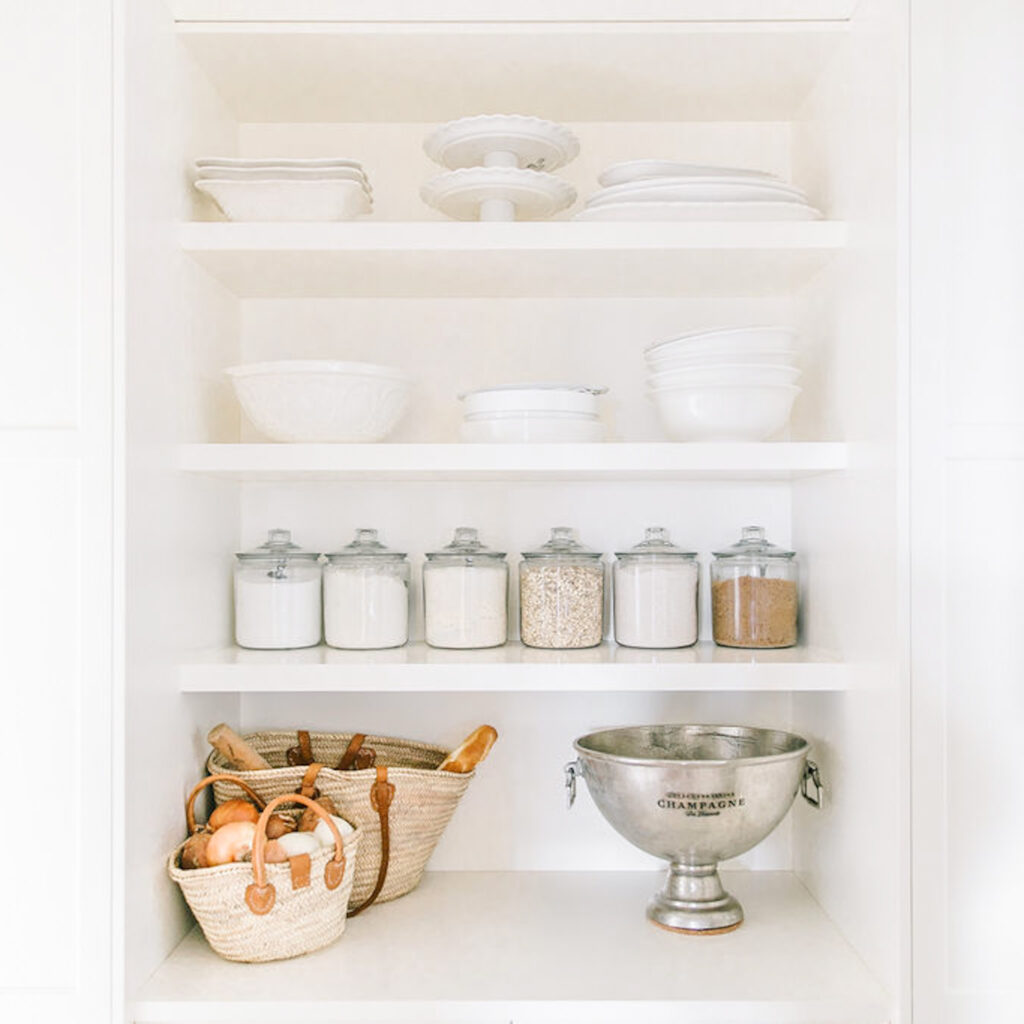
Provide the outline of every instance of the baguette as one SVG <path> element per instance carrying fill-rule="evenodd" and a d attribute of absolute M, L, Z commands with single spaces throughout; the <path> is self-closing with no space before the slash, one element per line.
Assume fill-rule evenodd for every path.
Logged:
<path fill-rule="evenodd" d="M 272 766 L 241 737 L 226 724 L 220 723 L 210 730 L 207 738 L 209 743 L 219 752 L 232 770 L 269 770 Z"/>
<path fill-rule="evenodd" d="M 454 750 L 446 757 L 439 767 L 438 771 L 448 771 L 456 773 L 469 773 L 481 762 L 486 758 L 498 735 L 495 729 L 488 725 L 482 725 L 475 730 Z"/>

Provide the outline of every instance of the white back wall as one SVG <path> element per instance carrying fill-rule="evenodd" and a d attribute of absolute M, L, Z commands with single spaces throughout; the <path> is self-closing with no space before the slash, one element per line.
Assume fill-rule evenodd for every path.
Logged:
<path fill-rule="evenodd" d="M 722 326 L 793 323 L 793 307 L 789 298 L 749 299 L 740 297 L 726 300 L 542 300 L 448 299 L 242 300 L 241 305 L 241 351 L 244 361 L 323 358 L 374 362 L 399 367 L 415 377 L 415 390 L 410 410 L 389 441 L 458 441 L 463 408 L 456 397 L 465 390 L 502 384 L 544 381 L 602 385 L 611 389 L 601 403 L 609 441 L 664 440 L 651 402 L 645 397 L 646 364 L 642 352 L 647 346 L 693 330 Z M 259 439 L 253 428 L 244 420 L 242 440 Z M 809 423 L 804 439 L 819 439 Z M 817 338 L 804 339 L 812 349 Z"/>
<path fill-rule="evenodd" d="M 597 175 L 609 165 L 627 160 L 653 158 L 759 169 L 790 178 L 790 125 L 785 122 L 566 122 L 580 140 L 580 156 L 553 173 L 577 187 L 577 204 L 554 219 L 569 219 L 598 188 Z M 447 220 L 444 215 L 428 206 L 418 197 L 421 184 L 446 170 L 429 159 L 423 149 L 423 141 L 438 125 L 432 122 L 409 123 L 354 123 L 332 124 L 241 123 L 239 127 L 240 152 L 247 157 L 342 155 L 362 162 L 374 191 L 374 220 Z M 477 113 L 477 109 L 467 109 L 452 116 Z"/>
<path fill-rule="evenodd" d="M 455 698 L 439 694 L 304 694 L 299 704 L 293 695 L 247 695 L 242 699 L 245 729 L 286 728 L 393 735 L 451 747 L 484 721 L 496 727 L 500 737 L 459 806 L 430 863 L 431 870 L 640 870 L 664 865 L 636 849 L 613 830 L 597 810 L 581 782 L 573 810 L 567 813 L 562 766 L 575 758 L 572 743 L 578 737 L 601 727 L 667 722 L 705 722 L 785 728 L 789 721 L 789 694 L 709 693 L 460 694 Z M 768 870 L 790 868 L 791 822 L 809 808 L 798 807 L 769 838 L 730 865 Z"/>
<path fill-rule="evenodd" d="M 268 528 L 291 528 L 296 541 L 311 551 L 337 551 L 350 541 L 357 527 L 378 528 L 387 546 L 409 553 L 413 566 L 412 639 L 422 639 L 420 572 L 425 553 L 449 544 L 455 526 L 476 526 L 487 545 L 508 552 L 511 568 L 511 638 L 518 635 L 517 565 L 522 551 L 535 549 L 549 538 L 551 526 L 575 526 L 583 543 L 613 560 L 611 552 L 625 550 L 642 540 L 646 525 L 667 526 L 675 542 L 699 553 L 702 569 L 702 637 L 710 638 L 709 590 L 706 569 L 712 550 L 737 542 L 742 525 L 764 524 L 772 541 L 784 546 L 790 539 L 790 488 L 787 484 L 704 482 L 690 484 L 633 482 L 627 486 L 599 483 L 436 483 L 305 484 L 286 486 L 253 483 L 243 485 L 241 542 L 245 551 L 265 541 Z"/>

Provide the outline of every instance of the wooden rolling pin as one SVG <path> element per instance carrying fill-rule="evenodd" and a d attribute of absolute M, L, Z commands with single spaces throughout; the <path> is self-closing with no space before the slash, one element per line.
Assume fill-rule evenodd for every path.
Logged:
<path fill-rule="evenodd" d="M 450 753 L 438 767 L 438 771 L 448 771 L 458 773 L 467 773 L 473 770 L 479 763 L 485 759 L 498 736 L 497 732 L 492 726 L 482 725 L 475 730 L 454 750 Z"/>
<path fill-rule="evenodd" d="M 237 770 L 267 770 L 273 768 L 254 748 L 225 723 L 220 723 L 212 728 L 207 737 L 209 743 L 225 760 L 230 768 Z"/>

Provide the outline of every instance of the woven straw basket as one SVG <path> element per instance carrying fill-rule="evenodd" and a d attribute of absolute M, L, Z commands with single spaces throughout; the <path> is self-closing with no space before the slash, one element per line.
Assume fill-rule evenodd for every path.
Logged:
<path fill-rule="evenodd" d="M 337 940 L 344 931 L 354 876 L 354 866 L 361 834 L 359 829 L 343 838 L 328 814 L 307 798 L 293 793 L 266 802 L 245 783 L 215 774 L 196 785 L 185 804 L 189 835 L 201 829 L 196 826 L 193 808 L 196 795 L 209 784 L 241 787 L 262 810 L 252 851 L 252 862 L 189 870 L 180 868 L 180 856 L 184 843 L 171 854 L 168 863 L 169 876 L 177 883 L 212 948 L 221 956 L 232 961 L 263 962 L 294 957 L 323 947 Z M 264 864 L 266 822 L 273 812 L 290 813 L 280 808 L 291 803 L 312 806 L 329 825 L 336 844 L 312 854 L 303 854 L 281 864 Z"/>
<path fill-rule="evenodd" d="M 358 825 L 364 833 L 356 863 L 350 916 L 377 902 L 389 901 L 407 893 L 419 884 L 429 858 L 475 773 L 462 774 L 436 770 L 448 753 L 444 748 L 402 739 L 351 734 L 267 731 L 245 735 L 246 741 L 274 767 L 267 771 L 233 771 L 215 750 L 207 761 L 208 770 L 242 779 L 266 800 L 299 790 L 309 796 L 316 790 L 332 799 L 340 815 Z M 374 767 L 357 770 L 336 770 L 326 765 L 337 765 L 345 758 L 354 759 L 353 751 L 368 748 L 376 752 Z M 232 797 L 229 788 L 219 782 L 213 790 L 218 804 Z"/>

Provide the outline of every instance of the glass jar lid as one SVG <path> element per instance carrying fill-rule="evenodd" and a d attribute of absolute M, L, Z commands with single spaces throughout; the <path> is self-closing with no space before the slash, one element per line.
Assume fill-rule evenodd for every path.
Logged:
<path fill-rule="evenodd" d="M 711 552 L 717 558 L 753 562 L 759 562 L 769 559 L 792 559 L 796 553 L 770 543 L 765 539 L 765 528 L 758 526 L 747 526 L 742 528 L 740 541 L 726 549 Z"/>
<path fill-rule="evenodd" d="M 352 559 L 371 559 L 379 561 L 400 561 L 406 558 L 406 553 L 395 551 L 386 547 L 378 538 L 378 533 L 377 529 L 357 528 L 353 541 L 337 552 L 329 553 L 325 556 L 331 564 L 342 563 Z"/>
<path fill-rule="evenodd" d="M 697 552 L 687 551 L 673 544 L 669 536 L 668 530 L 662 527 L 646 527 L 645 531 L 644 540 L 634 546 L 627 551 L 614 553 L 618 559 L 626 558 L 641 557 L 648 559 L 659 557 L 665 557 L 692 560 L 697 557 Z"/>
<path fill-rule="evenodd" d="M 320 556 L 317 552 L 304 551 L 296 544 L 292 542 L 290 529 L 269 529 L 267 541 L 255 549 L 250 551 L 236 553 L 236 558 L 243 562 L 254 561 L 274 561 L 284 565 L 290 561 L 316 562 Z"/>
<path fill-rule="evenodd" d="M 552 528 L 549 540 L 536 550 L 522 553 L 524 558 L 528 559 L 537 558 L 580 558 L 597 560 L 601 558 L 601 553 L 588 548 L 577 539 L 577 533 L 575 529 L 568 527 L 561 526 Z"/>
<path fill-rule="evenodd" d="M 453 541 L 440 550 L 426 553 L 427 561 L 471 565 L 480 560 L 503 561 L 506 553 L 489 549 L 480 541 L 477 529 L 468 527 L 457 527 L 454 532 Z"/>

